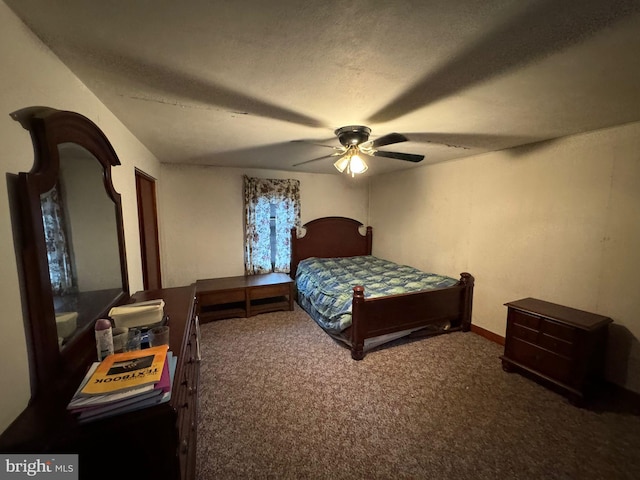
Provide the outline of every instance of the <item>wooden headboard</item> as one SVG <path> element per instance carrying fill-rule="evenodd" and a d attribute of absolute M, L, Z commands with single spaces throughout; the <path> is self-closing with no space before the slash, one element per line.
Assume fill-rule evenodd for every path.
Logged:
<path fill-rule="evenodd" d="M 296 228 L 291 229 L 291 277 L 295 278 L 298 263 L 302 260 L 311 257 L 329 258 L 334 257 L 345 257 L 363 255 L 371 255 L 372 249 L 372 227 L 368 226 L 364 236 L 358 230 L 364 225 L 360 222 L 346 217 L 323 217 L 311 221 L 302 226 L 305 231 L 304 236 L 298 237 Z"/>

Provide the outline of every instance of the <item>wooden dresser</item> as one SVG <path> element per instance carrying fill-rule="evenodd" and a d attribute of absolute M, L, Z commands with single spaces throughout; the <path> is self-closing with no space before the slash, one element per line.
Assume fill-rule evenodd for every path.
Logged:
<path fill-rule="evenodd" d="M 574 404 L 578 404 L 593 391 L 602 377 L 608 328 L 612 320 L 607 317 L 532 298 L 527 298 L 505 304 L 508 308 L 504 356 L 501 356 L 504 371 L 511 371 L 521 369 L 560 388 Z"/>
<path fill-rule="evenodd" d="M 121 477 L 154 480 L 161 479 L 182 480 L 195 478 L 199 368 L 199 326 L 196 314 L 195 285 L 141 292 L 132 295 L 132 300 L 141 301 L 162 298 L 165 302 L 165 314 L 169 316 L 170 334 L 170 349 L 178 358 L 170 402 L 81 425 L 65 410 L 70 396 L 46 401 L 35 400 L 0 437 L 0 451 L 22 453 L 78 453 L 80 479 L 112 479 Z"/>
<path fill-rule="evenodd" d="M 167 415 L 172 421 L 166 431 L 161 433 L 167 443 L 166 453 L 168 460 L 166 469 L 158 471 L 156 475 L 149 475 L 149 478 L 161 478 L 195 479 L 199 375 L 200 361 L 200 340 L 195 291 L 195 285 L 182 287 L 140 292 L 133 295 L 133 300 L 140 301 L 162 298 L 165 302 L 165 313 L 169 318 L 168 323 L 170 327 L 170 349 L 178 354 L 178 363 L 173 385 L 172 397 L 168 406 L 169 412 L 158 412 L 159 415 Z M 148 453 L 152 463 L 157 456 L 151 449 Z M 173 476 L 168 476 L 171 471 Z M 152 436 L 147 440 L 153 440 Z"/>

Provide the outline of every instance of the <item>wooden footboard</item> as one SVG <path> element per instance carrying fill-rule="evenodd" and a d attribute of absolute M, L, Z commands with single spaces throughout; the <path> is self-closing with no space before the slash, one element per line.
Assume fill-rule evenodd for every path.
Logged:
<path fill-rule="evenodd" d="M 364 343 L 365 339 L 387 334 L 426 327 L 432 324 L 449 321 L 451 325 L 450 330 L 459 330 L 468 331 L 471 325 L 474 279 L 472 275 L 466 272 L 461 274 L 460 279 L 455 286 L 399 295 L 371 298 L 365 298 L 363 285 L 354 287 L 352 311 L 351 340 L 351 355 L 354 360 L 361 360 L 364 356 Z"/>

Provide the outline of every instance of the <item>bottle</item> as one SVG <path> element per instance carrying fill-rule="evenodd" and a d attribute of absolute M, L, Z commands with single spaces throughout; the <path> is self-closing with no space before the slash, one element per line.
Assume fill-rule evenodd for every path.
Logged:
<path fill-rule="evenodd" d="M 113 339 L 112 334 L 112 327 L 111 322 L 107 319 L 98 319 L 95 323 L 95 333 L 97 352 L 98 361 L 102 361 L 107 356 L 114 353 Z"/>

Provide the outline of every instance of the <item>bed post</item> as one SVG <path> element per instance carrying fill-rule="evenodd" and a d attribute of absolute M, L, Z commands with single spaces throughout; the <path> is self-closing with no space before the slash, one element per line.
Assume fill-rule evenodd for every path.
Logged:
<path fill-rule="evenodd" d="M 363 320 L 361 310 L 365 300 L 364 293 L 364 286 L 355 286 L 353 289 L 352 314 L 351 337 L 351 357 L 355 360 L 362 360 L 364 357 L 364 340 L 362 337 L 361 327 Z"/>
<path fill-rule="evenodd" d="M 295 281 L 295 277 L 298 263 L 299 263 L 298 253 L 297 232 L 297 228 L 295 225 L 291 230 L 291 237 L 290 246 L 291 250 L 290 265 L 290 271 L 289 273 L 291 278 Z"/>
<path fill-rule="evenodd" d="M 464 272 L 460 274 L 460 284 L 464 286 L 464 289 L 462 301 L 462 305 L 461 326 L 463 331 L 469 331 L 471 327 L 474 283 L 475 279 L 470 273 Z"/>
<path fill-rule="evenodd" d="M 367 225 L 366 230 L 366 244 L 367 242 L 366 249 L 367 255 L 371 255 L 372 253 L 372 227 Z"/>

